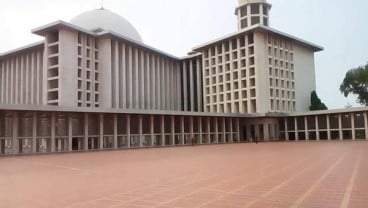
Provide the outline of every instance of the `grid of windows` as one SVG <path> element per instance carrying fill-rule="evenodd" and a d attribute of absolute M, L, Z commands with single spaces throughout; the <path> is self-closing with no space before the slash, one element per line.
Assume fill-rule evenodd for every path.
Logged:
<path fill-rule="evenodd" d="M 253 25 L 260 24 L 267 26 L 269 25 L 268 16 L 270 6 L 267 4 L 260 4 L 256 3 L 258 4 L 246 4 L 242 6 L 238 9 L 238 19 L 239 29 L 243 29 L 249 27 Z"/>
<path fill-rule="evenodd" d="M 78 69 L 77 77 L 78 86 L 77 95 L 77 102 L 78 107 L 99 107 L 99 62 L 98 58 L 99 56 L 98 45 L 96 39 L 82 33 L 78 33 L 78 64 L 77 71 Z"/>
<path fill-rule="evenodd" d="M 295 111 L 296 106 L 295 97 L 295 88 L 294 65 L 294 56 L 292 43 L 289 41 L 272 35 L 268 35 L 268 60 L 269 70 L 270 110 L 274 112 L 288 112 Z"/>
<path fill-rule="evenodd" d="M 54 32 L 49 34 L 48 34 L 46 39 L 47 49 L 47 104 L 50 105 L 59 105 L 59 51 L 59 32 Z"/>
<path fill-rule="evenodd" d="M 257 111 L 256 104 L 256 90 L 254 42 L 253 34 L 248 34 L 219 43 L 206 49 L 203 53 L 204 74 L 203 78 L 204 84 L 204 96 L 205 110 L 208 112 L 243 113 L 254 113 Z"/>

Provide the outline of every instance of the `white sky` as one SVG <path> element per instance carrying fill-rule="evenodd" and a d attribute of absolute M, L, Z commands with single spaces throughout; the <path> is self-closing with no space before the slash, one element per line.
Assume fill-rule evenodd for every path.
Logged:
<path fill-rule="evenodd" d="M 315 58 L 316 64 L 317 92 L 322 101 L 331 109 L 342 108 L 348 103 L 358 106 L 355 102 L 355 98 L 345 99 L 339 91 L 339 86 L 342 81 L 347 70 L 368 63 L 368 57 L 368 6 L 368 1 L 362 0 L 278 0 L 267 0 L 273 5 L 270 20 L 271 27 L 317 44 L 323 46 L 325 50 L 316 54 Z M 134 25 L 141 35 L 145 43 L 161 50 L 177 56 L 183 56 L 193 47 L 200 44 L 236 31 L 236 18 L 234 11 L 238 0 L 104 0 L 104 7 L 126 18 Z M 0 0 L 0 53 L 41 40 L 38 36 L 31 34 L 32 29 L 57 20 L 67 21 L 82 12 L 100 7 L 100 0 Z"/>

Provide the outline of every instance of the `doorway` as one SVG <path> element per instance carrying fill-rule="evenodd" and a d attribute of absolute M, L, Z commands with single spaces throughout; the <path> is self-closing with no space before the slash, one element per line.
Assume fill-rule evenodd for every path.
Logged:
<path fill-rule="evenodd" d="M 76 151 L 80 150 L 79 147 L 79 138 L 72 138 L 72 151 Z"/>
<path fill-rule="evenodd" d="M 23 153 L 23 141 L 24 140 L 20 139 L 17 141 L 19 142 L 18 149 L 19 150 L 19 154 Z"/>
<path fill-rule="evenodd" d="M 1 155 L 5 154 L 5 140 L 1 139 L 3 140 L 0 140 L 0 153 Z"/>

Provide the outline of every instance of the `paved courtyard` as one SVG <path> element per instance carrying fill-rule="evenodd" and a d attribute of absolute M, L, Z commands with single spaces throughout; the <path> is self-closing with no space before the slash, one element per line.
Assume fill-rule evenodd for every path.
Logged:
<path fill-rule="evenodd" d="M 147 149 L 124 151 L 83 153 L 0 158 L 0 207 L 12 208 L 33 207 L 41 208 L 60 207 L 80 208 L 109 207 L 144 208 L 148 207 L 167 208 L 194 208 L 198 207 L 209 208 L 256 207 L 262 208 L 277 207 L 324 207 L 368 207 L 368 142 L 320 142 L 241 144 L 152 149 Z"/>

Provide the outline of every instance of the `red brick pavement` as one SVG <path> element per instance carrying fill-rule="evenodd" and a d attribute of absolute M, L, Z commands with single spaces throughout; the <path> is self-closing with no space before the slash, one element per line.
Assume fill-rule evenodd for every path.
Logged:
<path fill-rule="evenodd" d="M 89 208 L 95 207 L 158 208 L 227 208 L 250 207 L 256 208 L 281 207 L 323 208 L 334 207 L 368 207 L 368 164 L 365 160 L 368 156 L 368 142 L 318 142 L 242 144 L 135 150 L 125 151 L 83 153 L 0 158 L 0 207 L 12 208 L 27 207 L 48 208 L 52 207 Z"/>

